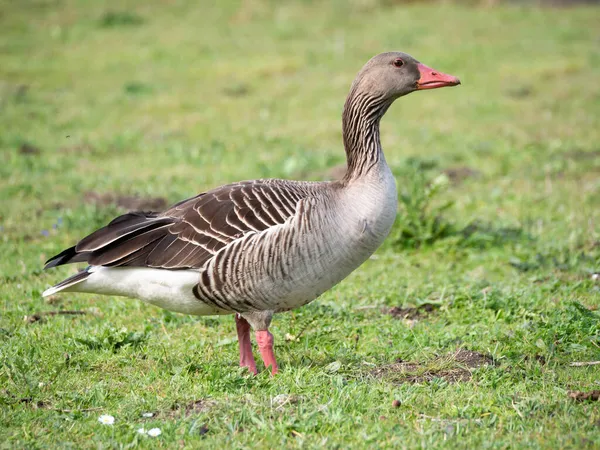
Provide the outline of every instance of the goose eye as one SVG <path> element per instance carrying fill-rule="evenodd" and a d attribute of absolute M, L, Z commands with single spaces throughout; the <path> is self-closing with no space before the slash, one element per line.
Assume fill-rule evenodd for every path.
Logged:
<path fill-rule="evenodd" d="M 402 59 L 398 58 L 393 61 L 393 65 L 396 67 L 400 67 L 404 65 L 404 61 Z"/>

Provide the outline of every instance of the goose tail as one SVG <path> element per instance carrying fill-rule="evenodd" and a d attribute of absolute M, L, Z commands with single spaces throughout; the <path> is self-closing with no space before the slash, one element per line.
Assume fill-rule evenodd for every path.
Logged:
<path fill-rule="evenodd" d="M 87 279 L 91 275 L 90 266 L 82 271 L 64 280 L 56 285 L 49 288 L 45 290 L 42 294 L 43 297 L 47 297 L 55 294 L 61 291 L 67 290 L 71 287 Z"/>

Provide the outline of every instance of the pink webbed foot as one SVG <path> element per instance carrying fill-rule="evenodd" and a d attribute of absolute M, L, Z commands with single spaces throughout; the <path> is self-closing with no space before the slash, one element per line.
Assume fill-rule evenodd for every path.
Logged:
<path fill-rule="evenodd" d="M 252 351 L 252 346 L 250 336 L 250 325 L 244 318 L 237 314 L 235 316 L 237 333 L 238 337 L 240 356 L 240 367 L 246 367 L 255 375 L 258 373 Z"/>
<path fill-rule="evenodd" d="M 278 368 L 274 354 L 273 348 L 273 344 L 274 340 L 273 335 L 267 330 L 257 330 L 256 333 L 256 338 L 259 349 L 264 363 L 266 368 L 271 367 L 271 372 L 273 376 L 278 372 Z"/>

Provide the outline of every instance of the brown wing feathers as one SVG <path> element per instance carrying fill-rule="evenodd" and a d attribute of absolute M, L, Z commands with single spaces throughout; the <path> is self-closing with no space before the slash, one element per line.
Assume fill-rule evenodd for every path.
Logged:
<path fill-rule="evenodd" d="M 45 268 L 71 263 L 87 261 L 90 265 L 117 266 L 143 266 L 170 269 L 200 268 L 220 249 L 247 233 L 261 231 L 283 222 L 294 213 L 296 202 L 308 194 L 307 184 L 274 180 L 244 182 L 220 187 L 177 204 L 163 213 L 132 212 L 118 217 L 107 225 L 81 240 L 77 245 L 62 252 L 49 260 Z"/>
<path fill-rule="evenodd" d="M 96 231 L 83 239 L 74 246 L 64 251 L 47 261 L 45 268 L 48 268 L 64 264 L 86 261 L 93 265 L 120 265 L 116 263 L 131 260 L 130 255 L 136 252 L 149 243 L 159 238 L 159 232 L 164 233 L 164 228 L 173 223 L 173 218 L 160 217 L 155 213 L 133 212 L 117 217 L 106 226 Z"/>
<path fill-rule="evenodd" d="M 157 213 L 131 212 L 116 218 L 105 227 L 100 229 L 81 240 L 76 246 L 77 252 L 93 251 L 105 246 L 128 235 L 150 230 L 160 226 L 171 224 L 170 218 L 163 217 L 159 217 Z"/>

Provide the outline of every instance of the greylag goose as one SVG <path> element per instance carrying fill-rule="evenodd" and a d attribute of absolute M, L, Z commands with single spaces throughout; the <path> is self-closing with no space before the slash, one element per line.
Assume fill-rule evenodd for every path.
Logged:
<path fill-rule="evenodd" d="M 63 291 L 93 293 L 137 298 L 174 312 L 196 315 L 234 314 L 239 342 L 240 365 L 257 374 L 250 337 L 250 328 L 254 329 L 256 339 L 264 364 L 274 375 L 278 370 L 273 350 L 273 336 L 268 330 L 274 313 L 290 310 L 307 304 L 341 281 L 364 262 L 378 248 L 390 231 L 396 215 L 397 195 L 395 180 L 385 160 L 380 143 L 379 122 L 395 99 L 417 90 L 432 89 L 461 84 L 458 78 L 431 69 L 405 53 L 389 52 L 374 56 L 360 71 L 352 85 L 343 110 L 343 140 L 347 158 L 347 170 L 342 180 L 330 182 L 314 182 L 267 179 L 239 182 L 219 187 L 178 203 L 163 212 L 132 212 L 122 215 L 47 261 L 45 268 L 86 261 L 87 268 L 45 291 L 43 297 Z"/>

